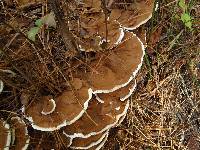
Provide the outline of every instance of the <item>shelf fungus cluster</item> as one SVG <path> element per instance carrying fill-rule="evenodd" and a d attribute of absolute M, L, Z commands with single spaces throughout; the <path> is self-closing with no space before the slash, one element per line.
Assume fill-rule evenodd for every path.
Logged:
<path fill-rule="evenodd" d="M 88 53 L 92 52 L 96 54 L 96 58 L 87 65 L 88 66 L 87 71 L 76 70 L 76 72 L 72 72 L 73 78 L 70 82 L 71 88 L 63 91 L 61 94 L 55 97 L 51 95 L 42 96 L 28 104 L 23 106 L 23 112 L 26 118 L 34 129 L 42 131 L 50 131 L 61 130 L 65 140 L 67 141 L 67 147 L 74 149 L 100 149 L 104 144 L 107 139 L 110 129 L 120 124 L 125 117 L 129 106 L 129 97 L 133 92 L 136 86 L 135 77 L 142 65 L 145 47 L 141 39 L 132 31 L 149 20 L 152 14 L 154 4 L 154 0 L 110 0 L 106 1 L 96 0 L 76 0 L 75 4 L 81 12 L 78 12 L 79 22 L 69 18 L 68 20 L 69 30 L 76 36 L 79 50 Z M 2 122 L 2 131 L 6 131 L 4 141 L 2 141 L 4 147 L 8 147 L 11 143 L 11 132 L 8 125 Z M 19 119 L 11 119 L 12 124 L 18 125 Z M 14 135 L 18 134 L 17 129 Z M 16 137 L 15 141 L 18 141 Z"/>
<path fill-rule="evenodd" d="M 25 123 L 21 118 L 17 117 L 12 117 L 9 121 L 9 123 L 8 123 L 2 119 L 0 121 L 0 149 L 3 150 L 26 150 L 29 144 L 30 139 L 28 133 L 27 128 Z"/>

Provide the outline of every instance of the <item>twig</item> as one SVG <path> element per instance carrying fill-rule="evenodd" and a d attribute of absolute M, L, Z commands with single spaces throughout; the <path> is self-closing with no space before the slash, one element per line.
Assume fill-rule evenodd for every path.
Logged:
<path fill-rule="evenodd" d="M 105 21 L 106 35 L 106 42 L 107 44 L 108 30 L 107 20 L 108 16 L 108 9 L 107 11 L 105 0 L 101 0 L 102 4 L 103 11 L 105 15 Z"/>
<path fill-rule="evenodd" d="M 67 24 L 65 19 L 64 18 L 62 14 L 64 14 L 61 8 L 60 7 L 59 1 L 55 0 L 49 0 L 49 3 L 53 12 L 54 12 L 56 19 L 58 22 L 58 28 L 59 28 L 58 30 L 60 34 L 61 35 L 66 48 L 71 51 L 76 52 L 78 51 L 78 47 L 76 42 L 74 38 L 72 33 L 69 30 L 68 24 Z"/>

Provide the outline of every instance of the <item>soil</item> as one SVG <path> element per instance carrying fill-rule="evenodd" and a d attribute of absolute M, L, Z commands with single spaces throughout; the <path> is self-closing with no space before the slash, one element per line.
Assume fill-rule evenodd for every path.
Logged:
<path fill-rule="evenodd" d="M 199 21 L 200 15 L 200 3 L 195 0 L 185 0 L 188 7 L 188 11 L 193 19 L 191 30 L 185 26 L 180 17 L 183 12 L 176 1 L 172 0 L 160 0 L 157 11 L 153 13 L 152 19 L 133 32 L 141 37 L 141 32 L 146 34 L 147 48 L 142 68 L 138 74 L 136 79 L 137 85 L 136 90 L 131 97 L 130 106 L 126 117 L 122 124 L 111 130 L 107 141 L 102 149 L 107 150 L 169 150 L 173 149 L 178 150 L 186 149 L 191 150 L 196 150 L 200 149 L 200 144 L 199 140 L 200 132 L 200 123 L 199 121 L 200 109 L 199 101 L 200 97 L 200 25 Z M 0 118 L 7 119 L 14 114 L 18 114 L 23 118 L 20 110 L 22 105 L 41 96 L 47 95 L 58 96 L 65 90 L 71 89 L 70 84 L 74 77 L 85 78 L 80 72 L 86 72 L 91 69 L 89 64 L 96 61 L 99 57 L 98 53 L 105 53 L 101 48 L 98 52 L 92 51 L 88 53 L 76 51 L 76 47 L 73 47 L 73 39 L 71 42 L 72 49 L 67 49 L 65 40 L 62 38 L 71 35 L 64 35 L 69 32 L 63 29 L 64 24 L 61 24 L 61 31 L 57 31 L 54 27 L 43 26 L 36 38 L 35 42 L 28 39 L 26 34 L 31 28 L 35 26 L 35 21 L 46 13 L 50 11 L 48 6 L 42 4 L 40 0 L 33 3 L 29 3 L 25 0 L 14 3 L 9 0 L 0 3 L 0 80 L 4 82 L 4 87 L 3 91 L 0 95 Z M 45 132 L 34 130 L 27 120 L 28 130 L 31 136 L 31 141 L 29 149 L 65 149 L 69 141 L 61 136 L 61 131 Z M 24 93 L 29 95 L 28 99 L 22 97 Z M 61 6 L 65 5 L 64 1 Z"/>

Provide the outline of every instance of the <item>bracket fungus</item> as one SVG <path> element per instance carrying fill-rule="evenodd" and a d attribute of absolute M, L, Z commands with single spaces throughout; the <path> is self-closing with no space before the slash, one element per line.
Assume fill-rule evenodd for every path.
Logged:
<path fill-rule="evenodd" d="M 52 131 L 57 130 L 64 126 L 72 124 L 78 120 L 84 113 L 88 106 L 88 104 L 92 97 L 92 94 L 103 93 L 109 93 L 119 89 L 128 85 L 134 78 L 136 74 L 140 68 L 142 64 L 144 52 L 144 46 L 140 39 L 135 35 L 129 32 L 125 32 L 125 36 L 120 44 L 110 52 L 103 54 L 103 56 L 106 55 L 103 61 L 99 62 L 101 58 L 91 63 L 91 68 L 95 68 L 98 74 L 93 72 L 93 70 L 85 74 L 83 82 L 84 84 L 81 88 L 74 91 L 72 90 L 65 91 L 59 96 L 53 99 L 51 96 L 45 96 L 38 100 L 40 101 L 35 101 L 28 105 L 25 109 L 26 118 L 32 123 L 32 127 L 38 130 L 45 131 Z M 127 99 L 126 98 L 121 99 Z"/>
<path fill-rule="evenodd" d="M 93 135 L 96 135 L 106 131 L 107 130 L 113 127 L 117 124 L 121 117 L 125 115 L 129 106 L 129 102 L 128 100 L 123 102 L 116 99 L 107 99 L 103 102 L 105 103 L 99 103 L 96 99 L 92 100 L 85 114 L 78 120 L 74 123 L 68 126 L 64 127 L 64 131 L 65 135 L 73 139 L 74 138 L 79 137 L 83 138 L 87 138 Z"/>
<path fill-rule="evenodd" d="M 109 133 L 110 132 L 105 132 L 104 134 L 102 133 L 103 134 L 99 134 L 103 136 L 100 136 L 100 137 L 97 141 L 93 142 L 94 140 L 93 141 L 93 136 L 90 137 L 85 139 L 84 141 L 87 141 L 88 144 L 88 138 L 90 140 L 91 138 L 92 141 L 89 146 L 85 147 L 85 145 L 82 147 L 72 146 L 69 148 L 74 149 L 81 149 L 96 150 L 100 150 L 104 145 L 108 137 Z M 94 137 L 96 137 L 95 135 Z M 78 141 L 77 143 L 79 143 Z"/>
<path fill-rule="evenodd" d="M 9 150 L 9 149 L 11 142 L 11 136 L 10 125 L 5 122 L 6 121 L 0 120 L 0 149 L 5 150 Z"/>
<path fill-rule="evenodd" d="M 104 145 L 108 137 L 108 133 L 107 133 L 100 143 L 90 148 L 89 150 L 100 150 Z"/>
<path fill-rule="evenodd" d="M 68 26 L 67 33 L 71 31 L 75 46 L 78 52 L 74 55 L 79 55 L 76 60 L 70 56 L 69 66 L 65 64 L 67 69 L 63 69 L 63 75 L 68 77 L 69 81 L 69 85 L 60 86 L 59 93 L 55 90 L 38 92 L 39 96 L 35 98 L 28 98 L 28 95 L 22 93 L 21 98 L 21 102 L 23 105 L 23 111 L 25 119 L 27 119 L 33 129 L 44 131 L 53 131 L 58 130 L 62 133 L 61 137 L 65 140 L 66 146 L 75 149 L 100 149 L 104 144 L 107 139 L 108 135 L 110 129 L 119 125 L 124 119 L 128 110 L 130 101 L 129 97 L 136 88 L 136 82 L 135 77 L 142 65 L 145 52 L 145 48 L 144 41 L 140 39 L 137 35 L 129 31 L 137 28 L 148 20 L 152 15 L 154 4 L 154 0 L 136 0 L 138 1 L 123 0 L 124 4 L 121 4 L 122 0 L 107 0 L 105 8 L 101 0 L 76 0 L 68 5 L 76 3 L 77 9 L 73 6 L 73 10 L 77 13 L 69 17 L 67 21 L 63 19 Z M 12 135 L 9 130 L 9 125 L 1 121 L 1 133 L 5 134 L 6 138 L 2 139 L 0 147 L 8 147 L 15 144 L 16 149 L 26 149 L 29 143 L 29 139 L 25 123 L 17 117 L 13 117 L 10 122 L 14 131 Z M 80 66 L 75 67 L 71 70 L 71 66 L 75 65 L 80 57 L 94 54 L 95 56 L 85 62 L 81 62 Z M 64 63 L 68 61 L 69 57 L 63 57 Z M 14 144 L 11 141 L 11 136 L 15 137 Z M 18 144 L 19 138 L 23 139 L 22 143 Z M 65 82 L 61 78 L 60 83 Z M 26 99 L 32 99 L 31 103 Z M 2 131 L 9 131 L 4 133 Z M 68 48 L 66 43 L 65 47 Z"/>
<path fill-rule="evenodd" d="M 100 25 L 98 29 L 98 33 L 102 39 L 103 40 L 108 43 L 106 48 L 112 49 L 112 48 L 120 43 L 121 43 L 122 40 L 124 36 L 124 30 L 122 28 L 121 29 L 119 25 L 116 21 L 110 22 L 112 21 L 107 21 L 106 23 L 104 22 L 101 26 Z M 107 31 L 106 33 L 106 29 L 107 27 Z"/>
<path fill-rule="evenodd" d="M 91 136 L 87 138 L 83 138 L 77 137 L 79 138 L 74 138 L 72 141 L 72 145 L 71 143 L 70 148 L 77 149 L 89 149 L 101 143 L 108 133 L 108 131 L 105 131 L 105 132 L 95 135 Z"/>
<path fill-rule="evenodd" d="M 92 97 L 92 90 L 86 85 L 84 85 L 78 90 L 73 91 L 73 90 L 64 91 L 61 95 L 53 99 L 52 98 L 51 96 L 44 96 L 38 100 L 33 102 L 29 105 L 27 107 L 25 106 L 24 110 L 26 117 L 31 123 L 33 128 L 38 130 L 45 131 L 52 131 L 60 129 L 60 128 L 73 123 L 79 119 L 83 114 L 87 108 L 88 104 Z M 47 109 L 47 105 L 49 105 L 48 110 Z M 44 113 L 45 108 L 46 110 Z"/>
<path fill-rule="evenodd" d="M 27 129 L 25 122 L 18 117 L 12 117 L 10 120 L 10 124 L 6 123 L 2 120 L 0 120 L 0 149 L 5 150 L 13 150 L 11 149 L 18 150 L 26 150 L 28 147 L 30 138 L 29 137 Z"/>
<path fill-rule="evenodd" d="M 109 18 L 110 20 L 119 22 L 120 25 L 125 29 L 129 30 L 133 30 L 137 28 L 141 25 L 147 22 L 152 16 L 152 14 L 154 6 L 154 0 L 145 0 L 135 1 L 134 3 L 130 3 L 130 0 L 124 0 L 126 1 L 118 0 L 113 0 L 116 2 L 113 2 L 111 6 L 109 6 L 111 10 L 110 18 Z M 124 2 L 120 5 L 123 5 L 121 6 L 117 4 L 121 2 Z"/>
<path fill-rule="evenodd" d="M 104 15 L 101 15 L 96 18 L 95 16 L 95 20 L 91 21 L 93 18 L 88 21 L 84 21 L 88 23 L 86 23 L 82 24 L 80 31 L 80 35 L 79 36 L 83 38 L 79 41 L 79 46 L 81 49 L 81 51 L 89 52 L 92 51 L 99 51 L 103 49 L 105 47 L 108 49 L 110 49 L 119 44 L 124 36 L 124 31 L 116 21 L 106 21 L 105 23 Z M 106 31 L 107 29 L 107 33 Z"/>
<path fill-rule="evenodd" d="M 107 99 L 117 99 L 121 101 L 124 101 L 128 99 L 134 91 L 136 87 L 136 81 L 134 80 L 132 80 L 128 85 L 117 90 L 113 92 L 107 93 L 100 93 L 96 94 L 96 98 L 102 103 L 105 103 L 103 102 Z"/>
<path fill-rule="evenodd" d="M 90 66 L 95 69 L 95 72 L 91 71 L 88 75 L 87 73 L 86 79 L 89 83 L 90 84 L 93 91 L 93 93 L 109 93 L 126 86 L 127 85 L 132 81 L 142 65 L 144 53 L 144 46 L 140 39 L 134 34 L 133 34 L 129 32 L 125 32 L 125 35 L 121 43 L 115 48 L 110 52 L 106 52 L 101 55 L 103 56 L 93 62 Z"/>
<path fill-rule="evenodd" d="M 11 120 L 11 126 L 13 130 L 12 138 L 14 143 L 13 144 L 14 146 L 12 147 L 16 150 L 25 150 L 27 149 L 29 144 L 30 138 L 28 134 L 27 128 L 25 122 L 19 117 L 12 117 Z"/>

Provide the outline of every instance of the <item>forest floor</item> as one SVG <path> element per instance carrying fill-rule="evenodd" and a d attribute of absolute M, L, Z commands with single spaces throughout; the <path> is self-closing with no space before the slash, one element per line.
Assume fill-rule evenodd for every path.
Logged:
<path fill-rule="evenodd" d="M 103 149 L 106 150 L 185 150 L 200 150 L 200 63 L 200 2 L 197 0 L 186 0 L 186 13 L 190 15 L 189 24 L 183 22 L 184 18 L 181 21 L 181 17 L 184 13 L 183 8 L 178 4 L 178 0 L 158 0 L 158 9 L 153 14 L 152 18 L 144 25 L 137 30 L 146 31 L 147 46 L 145 58 L 141 69 L 137 77 L 137 89 L 131 97 L 131 106 L 125 119 L 121 125 L 111 130 L 108 140 Z M 16 99 L 20 96 L 15 92 L 22 87 L 17 85 L 25 83 L 24 79 L 19 79 L 19 82 L 11 82 L 9 78 L 6 82 L 7 86 L 5 88 L 7 92 L 4 92 L 1 96 L 5 98 L 0 100 L 0 118 L 5 118 L 9 116 L 9 109 L 16 113 L 22 107 Z M 8 41 L 1 41 L 0 48 L 4 47 Z M 20 65 L 17 58 L 13 61 L 16 65 Z M 18 47 L 20 44 L 20 40 L 12 48 Z M 5 63 L 1 61 L 0 67 L 4 67 Z M 0 75 L 4 82 L 7 77 Z M 23 53 L 19 52 L 21 58 L 25 57 Z M 28 23 L 24 21 L 23 25 L 27 25 Z M 29 54 L 30 50 L 27 50 L 27 57 Z M 0 32 L 4 32 L 3 29 L 0 28 Z M 10 68 L 1 68 L 5 70 Z M 51 88 L 50 84 L 47 88 Z M 26 68 L 22 68 L 26 70 L 29 66 Z M 61 43 L 55 43 L 58 45 Z M 14 86 L 16 88 L 10 88 Z M 190 27 L 190 22 L 192 26 Z"/>

